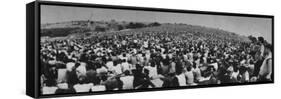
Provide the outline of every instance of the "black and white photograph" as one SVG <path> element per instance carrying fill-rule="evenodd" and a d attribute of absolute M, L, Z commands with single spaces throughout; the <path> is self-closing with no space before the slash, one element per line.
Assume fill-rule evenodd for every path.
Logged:
<path fill-rule="evenodd" d="M 266 17 L 237 16 L 213 14 L 187 13 L 157 11 L 135 10 L 129 9 L 84 7 L 74 6 L 46 5 L 40 5 L 40 56 L 40 69 L 39 73 L 40 81 L 40 95 L 46 95 L 88 93 L 127 90 L 137 90 L 175 88 L 192 88 L 202 86 L 212 86 L 260 83 L 273 82 L 273 26 L 273 19 Z"/>

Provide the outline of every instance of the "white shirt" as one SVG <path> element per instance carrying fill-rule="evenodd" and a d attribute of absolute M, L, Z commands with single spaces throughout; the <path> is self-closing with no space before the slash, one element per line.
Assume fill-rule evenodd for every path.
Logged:
<path fill-rule="evenodd" d="M 96 70 L 98 74 L 103 73 L 107 73 L 108 72 L 107 68 L 105 68 L 104 66 L 100 68 L 97 68 Z"/>
<path fill-rule="evenodd" d="M 198 68 L 200 64 L 200 60 L 199 59 L 195 61 L 196 65 L 197 69 Z"/>
<path fill-rule="evenodd" d="M 150 81 L 155 85 L 156 88 L 161 88 L 164 82 L 160 79 L 154 79 Z"/>
<path fill-rule="evenodd" d="M 101 91 L 105 91 L 106 89 L 107 88 L 103 85 L 97 85 L 95 86 L 94 86 L 90 89 L 94 92 Z"/>
<path fill-rule="evenodd" d="M 249 67 L 251 71 L 254 71 L 255 65 L 254 64 L 251 64 L 247 66 Z"/>
<path fill-rule="evenodd" d="M 140 56 L 142 57 L 138 57 L 139 62 L 141 65 L 144 61 L 144 57 Z"/>
<path fill-rule="evenodd" d="M 186 79 L 184 74 L 182 72 L 180 75 L 176 75 L 177 78 L 180 86 L 186 86 Z"/>
<path fill-rule="evenodd" d="M 75 63 L 71 62 L 70 62 L 66 64 L 67 71 L 72 71 L 72 69 L 75 65 Z"/>
<path fill-rule="evenodd" d="M 55 94 L 55 91 L 59 88 L 55 87 L 43 87 L 42 89 L 42 93 L 45 94 Z"/>
<path fill-rule="evenodd" d="M 165 59 L 166 59 L 166 54 L 161 54 L 162 58 Z"/>
<path fill-rule="evenodd" d="M 245 81 L 249 81 L 250 79 L 250 77 L 248 76 L 250 76 L 248 71 L 246 71 L 244 75 L 243 76 L 243 77 Z"/>
<path fill-rule="evenodd" d="M 121 77 L 120 79 L 123 83 L 123 89 L 133 89 L 133 83 L 134 77 L 132 76 L 123 76 L 125 77 Z"/>
<path fill-rule="evenodd" d="M 214 70 L 218 70 L 218 63 L 211 63 L 213 64 L 209 64 L 211 65 L 216 69 Z"/>
<path fill-rule="evenodd" d="M 155 66 L 156 67 L 146 66 L 144 68 L 149 70 L 149 77 L 157 77 L 158 73 L 157 72 L 157 67 Z"/>
<path fill-rule="evenodd" d="M 148 42 L 146 41 L 145 40 L 143 47 L 147 48 L 148 46 Z"/>
<path fill-rule="evenodd" d="M 85 63 L 81 63 L 81 65 L 76 68 L 77 75 L 78 77 L 82 76 L 86 76 L 86 71 L 87 73 L 86 68 L 86 67 Z"/>
<path fill-rule="evenodd" d="M 193 73 L 196 75 L 194 75 L 198 81 L 199 80 L 202 78 L 200 69 L 199 68 L 195 68 L 194 70 L 193 68 Z"/>
<path fill-rule="evenodd" d="M 132 50 L 133 54 L 136 54 L 138 52 L 136 51 L 138 50 L 134 49 Z"/>
<path fill-rule="evenodd" d="M 239 75 L 239 71 L 235 72 L 234 71 L 231 75 L 231 78 L 237 79 L 238 75 Z"/>
<path fill-rule="evenodd" d="M 107 67 L 109 71 L 112 71 L 114 67 L 113 62 L 114 61 L 110 61 L 106 63 L 106 67 Z"/>
<path fill-rule="evenodd" d="M 185 75 L 187 78 L 187 83 L 190 84 L 194 83 L 194 76 L 192 71 L 187 71 L 186 70 Z"/>
<path fill-rule="evenodd" d="M 127 62 L 128 58 L 126 57 L 127 55 L 124 57 L 122 53 L 120 56 L 119 54 L 119 58 L 122 60 L 126 60 Z"/>
<path fill-rule="evenodd" d="M 146 53 L 148 54 L 145 54 L 146 60 L 150 60 L 150 53 Z"/>
<path fill-rule="evenodd" d="M 261 52 L 261 56 L 263 56 L 265 48 L 264 45 L 261 45 L 260 52 Z"/>
<path fill-rule="evenodd" d="M 126 62 L 124 62 L 120 65 L 122 66 L 122 70 L 123 72 L 127 70 L 130 71 L 130 65 Z"/>
<path fill-rule="evenodd" d="M 185 54 L 183 55 L 184 61 L 187 61 L 188 60 L 188 56 Z"/>
<path fill-rule="evenodd" d="M 115 73 L 117 74 L 121 74 L 122 73 L 122 69 L 120 64 L 117 64 L 114 68 Z"/>
<path fill-rule="evenodd" d="M 170 67 L 171 65 L 169 73 L 170 72 L 171 73 L 175 73 L 176 69 L 176 63 L 175 62 L 171 62 Z"/>
<path fill-rule="evenodd" d="M 67 74 L 67 70 L 65 69 L 58 69 L 58 79 L 57 77 L 58 82 L 62 83 L 60 82 L 66 82 L 66 81 L 67 77 L 66 79 L 67 75 L 66 72 Z"/>
<path fill-rule="evenodd" d="M 268 59 L 271 59 L 272 57 L 271 52 L 264 60 L 260 68 L 259 75 L 264 76 L 269 74 L 270 75 L 272 70 L 268 70 L 271 68 L 273 68 L 269 66 L 268 63 Z"/>
<path fill-rule="evenodd" d="M 93 84 L 91 83 L 89 84 L 77 84 L 72 87 L 74 88 L 76 92 L 89 92 L 90 90 L 93 86 Z"/>

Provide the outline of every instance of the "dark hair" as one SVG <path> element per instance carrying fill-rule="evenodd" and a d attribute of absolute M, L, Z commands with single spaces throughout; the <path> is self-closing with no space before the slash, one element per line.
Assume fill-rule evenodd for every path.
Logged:
<path fill-rule="evenodd" d="M 107 80 L 107 76 L 106 75 L 102 75 L 100 79 L 103 81 L 106 81 Z"/>
<path fill-rule="evenodd" d="M 148 69 L 144 69 L 144 73 L 147 74 L 149 74 L 149 70 Z"/>
<path fill-rule="evenodd" d="M 75 66 L 76 68 L 80 66 L 81 64 L 80 63 L 76 63 Z"/>
<path fill-rule="evenodd" d="M 175 70 L 177 75 L 181 74 L 183 69 L 184 68 L 180 65 L 176 65 L 176 66 Z"/>
<path fill-rule="evenodd" d="M 108 61 L 112 61 L 112 58 L 108 58 L 107 62 Z"/>
<path fill-rule="evenodd" d="M 156 65 L 154 61 L 149 62 L 151 63 L 151 67 L 155 67 Z"/>
<path fill-rule="evenodd" d="M 186 67 L 187 71 L 191 71 L 192 67 L 191 69 L 191 66 L 188 66 Z"/>
<path fill-rule="evenodd" d="M 118 61 L 113 61 L 113 65 L 116 66 L 118 63 Z"/>
<path fill-rule="evenodd" d="M 140 64 L 136 64 L 136 69 L 138 70 L 142 69 L 141 65 Z"/>
<path fill-rule="evenodd" d="M 271 44 L 265 44 L 265 48 L 268 48 L 271 52 L 273 49 L 273 48 Z"/>
<path fill-rule="evenodd" d="M 130 75 L 130 71 L 129 70 L 125 70 L 124 73 L 126 75 Z"/>
<path fill-rule="evenodd" d="M 251 59 L 249 63 L 251 64 L 254 64 L 254 61 L 252 60 Z"/>
<path fill-rule="evenodd" d="M 249 69 L 243 66 L 242 65 L 239 69 L 239 70 L 242 75 L 244 73 Z"/>
<path fill-rule="evenodd" d="M 236 66 L 238 65 L 234 66 L 233 67 L 233 71 L 236 72 L 240 69 Z"/>

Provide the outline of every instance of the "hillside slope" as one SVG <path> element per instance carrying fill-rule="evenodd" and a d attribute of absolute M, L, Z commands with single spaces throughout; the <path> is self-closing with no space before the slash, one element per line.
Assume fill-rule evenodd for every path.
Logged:
<path fill-rule="evenodd" d="M 179 24 L 163 24 L 159 26 L 147 26 L 142 28 L 130 29 L 124 29 L 120 30 L 110 29 L 113 27 L 110 27 L 112 23 L 107 23 L 107 26 L 103 23 L 97 24 L 99 23 L 94 23 L 95 27 L 101 24 L 105 26 L 108 29 L 104 31 L 97 31 L 93 29 L 89 28 L 85 26 L 79 26 L 79 25 L 69 22 L 68 24 L 64 23 L 61 25 L 57 23 L 56 22 L 55 26 L 60 26 L 59 28 L 55 28 L 54 25 L 43 25 L 44 27 L 41 31 L 41 36 L 44 37 L 58 37 L 75 38 L 88 37 L 92 35 L 111 35 L 116 33 L 121 34 L 128 34 L 135 33 L 133 34 L 144 33 L 151 33 L 155 32 L 162 33 L 173 33 L 181 35 L 182 34 L 193 35 L 191 36 L 198 37 L 204 39 L 208 38 L 209 39 L 215 39 L 228 40 L 237 41 L 248 42 L 249 40 L 247 37 L 239 35 L 235 33 L 219 29 L 200 26 L 193 25 Z M 119 24 L 121 23 L 116 23 L 117 24 L 121 25 Z M 82 24 L 85 25 L 85 23 Z M 70 24 L 75 24 L 73 25 Z"/>

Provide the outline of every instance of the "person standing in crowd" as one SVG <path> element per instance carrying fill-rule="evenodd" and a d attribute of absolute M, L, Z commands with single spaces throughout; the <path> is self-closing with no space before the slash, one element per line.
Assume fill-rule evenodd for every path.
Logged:
<path fill-rule="evenodd" d="M 264 55 L 264 60 L 260 68 L 259 75 L 259 80 L 262 81 L 271 81 L 272 79 L 272 54 L 271 50 L 272 50 L 271 44 L 270 46 L 269 44 L 265 46 L 264 50 L 264 54 L 263 57 Z"/>

